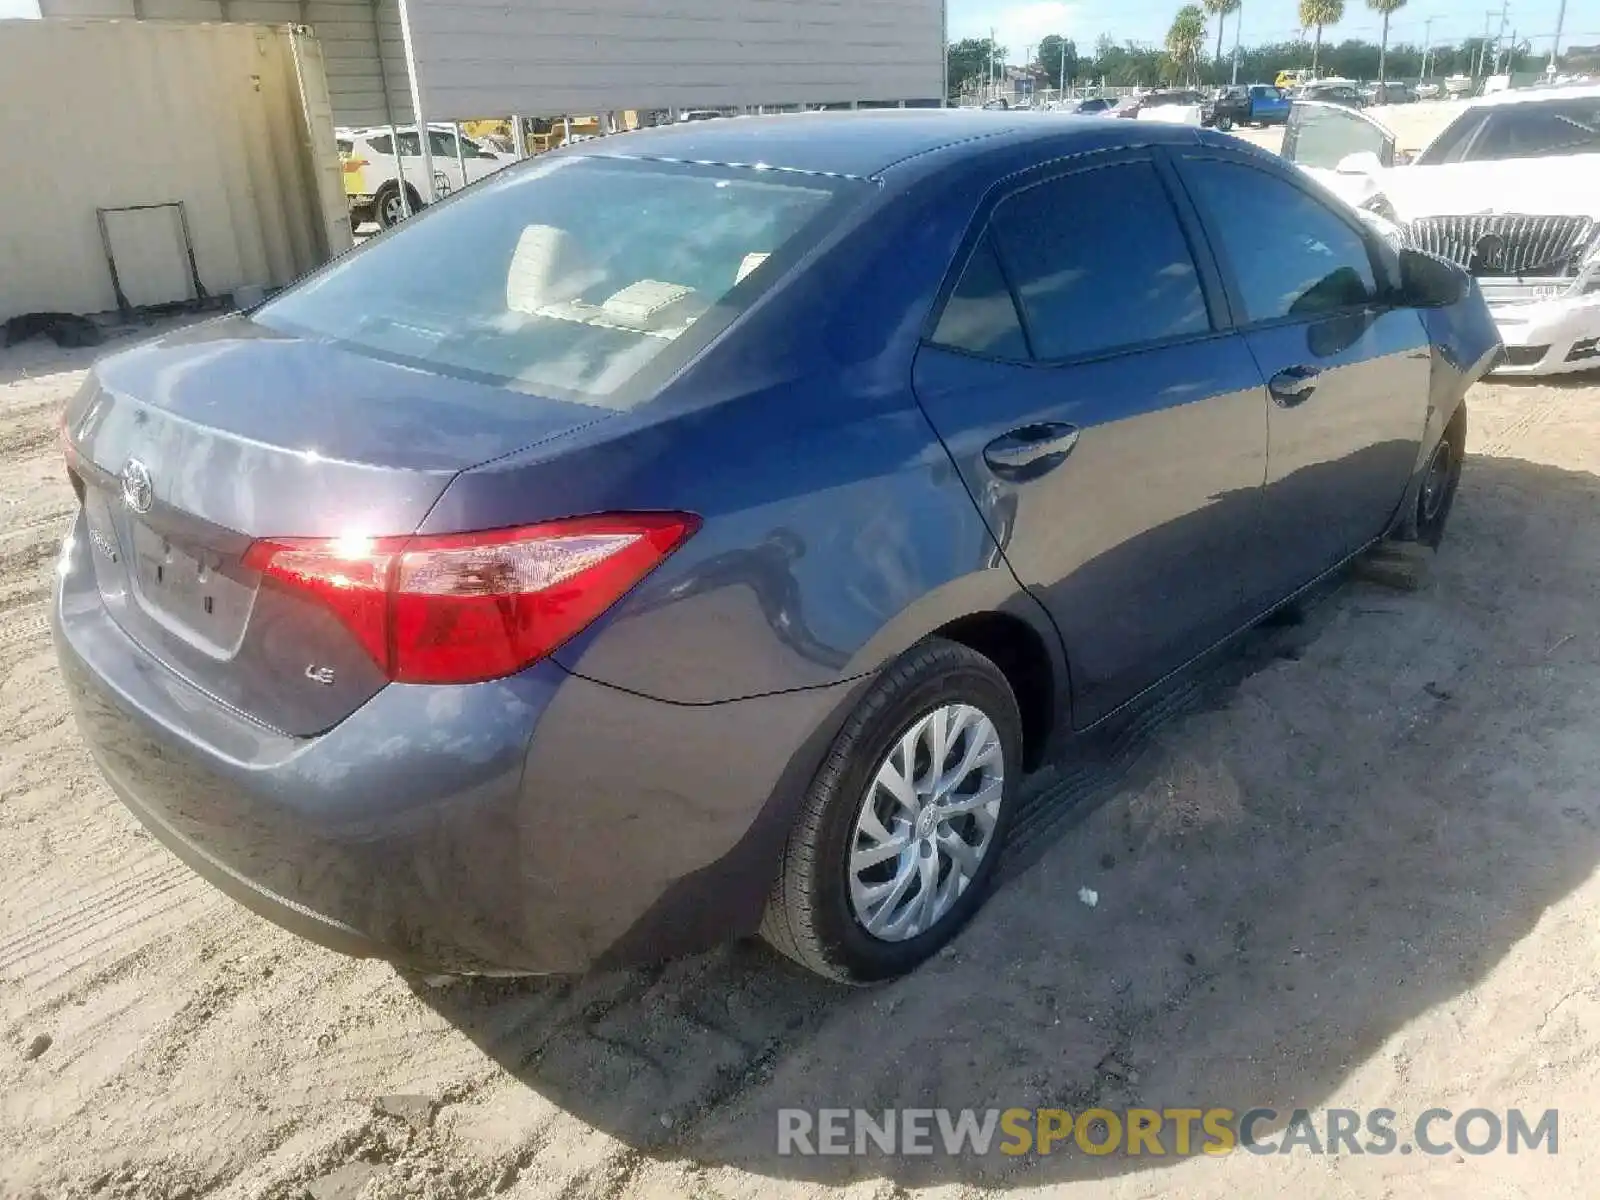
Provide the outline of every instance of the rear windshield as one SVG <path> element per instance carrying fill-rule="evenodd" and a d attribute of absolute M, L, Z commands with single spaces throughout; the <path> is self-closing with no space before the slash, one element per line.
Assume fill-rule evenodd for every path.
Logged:
<path fill-rule="evenodd" d="M 748 167 L 721 167 L 599 158 L 563 157 L 498 174 L 367 244 L 255 311 L 253 319 L 274 330 L 336 342 L 358 352 L 542 395 L 627 407 L 649 395 L 650 367 L 679 362 L 721 328 L 783 269 L 783 259 L 814 243 L 817 227 L 866 189 L 859 181 Z"/>

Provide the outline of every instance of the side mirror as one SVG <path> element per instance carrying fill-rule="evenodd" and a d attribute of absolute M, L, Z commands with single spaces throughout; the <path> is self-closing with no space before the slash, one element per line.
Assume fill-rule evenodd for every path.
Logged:
<path fill-rule="evenodd" d="M 1421 308 L 1444 308 L 1459 303 L 1471 293 L 1472 281 L 1467 272 L 1456 264 L 1438 256 L 1406 247 L 1400 252 L 1399 259 L 1402 300 L 1407 306 Z"/>
<path fill-rule="evenodd" d="M 1383 167 L 1382 159 L 1377 153 L 1370 151 L 1360 151 L 1345 155 L 1336 164 L 1336 171 L 1341 174 L 1358 175 L 1369 175 L 1382 171 Z"/>

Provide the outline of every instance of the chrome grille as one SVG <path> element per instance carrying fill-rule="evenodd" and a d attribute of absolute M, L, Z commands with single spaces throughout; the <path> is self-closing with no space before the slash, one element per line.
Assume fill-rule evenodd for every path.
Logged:
<path fill-rule="evenodd" d="M 1486 215 L 1424 217 L 1410 222 L 1408 231 L 1413 246 L 1448 258 L 1481 277 L 1558 276 L 1572 273 L 1595 233 L 1596 222 L 1585 215 Z"/>

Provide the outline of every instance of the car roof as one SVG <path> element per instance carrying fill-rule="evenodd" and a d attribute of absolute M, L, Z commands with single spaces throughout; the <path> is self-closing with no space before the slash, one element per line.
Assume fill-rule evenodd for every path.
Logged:
<path fill-rule="evenodd" d="M 789 114 L 706 122 L 679 123 L 626 133 L 584 144 L 584 153 L 593 156 L 752 165 L 817 174 L 870 178 L 907 159 L 964 144 L 1020 143 L 1049 140 L 1058 147 L 1081 141 L 1086 145 L 1104 145 L 1107 130 L 1123 129 L 1130 143 L 1192 139 L 1193 131 L 1178 127 L 1158 132 L 1147 122 L 1136 125 L 1095 118 L 1082 119 L 1047 112 L 968 109 L 909 109 Z"/>
<path fill-rule="evenodd" d="M 1495 106 L 1567 99 L 1591 99 L 1600 97 L 1600 84 L 1561 85 L 1555 84 L 1516 89 L 1510 89 L 1485 96 L 1472 98 L 1467 102 L 1474 107 Z"/>

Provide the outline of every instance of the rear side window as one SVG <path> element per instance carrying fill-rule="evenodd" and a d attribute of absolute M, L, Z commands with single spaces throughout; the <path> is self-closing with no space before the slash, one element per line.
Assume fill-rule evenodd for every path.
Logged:
<path fill-rule="evenodd" d="M 1028 188 L 1000 204 L 990 222 L 996 246 L 1019 297 L 1035 357 L 1050 360 L 1097 354 L 1210 330 L 1209 319 L 1196 267 L 1169 196 L 1153 164 L 1134 161 L 1086 170 Z"/>
<path fill-rule="evenodd" d="M 1251 323 L 1291 317 L 1310 317 L 1368 303 L 1377 293 L 1376 278 L 1365 239 L 1334 211 L 1298 188 L 1266 172 L 1222 160 L 1194 159 L 1184 162 L 1182 171 L 1232 272 Z"/>
<path fill-rule="evenodd" d="M 345 138 L 339 138 L 336 142 L 337 150 L 339 154 L 347 156 L 353 154 L 353 140 Z"/>
<path fill-rule="evenodd" d="M 1006 282 L 989 237 L 985 236 L 976 247 L 957 286 L 949 297 L 932 339 L 936 344 L 989 357 L 1024 360 L 1028 358 L 1028 350 L 1012 294 Z"/>
<path fill-rule="evenodd" d="M 393 154 L 393 140 L 389 135 L 385 134 L 371 137 L 367 139 L 368 144 L 375 153 L 386 156 Z"/>

